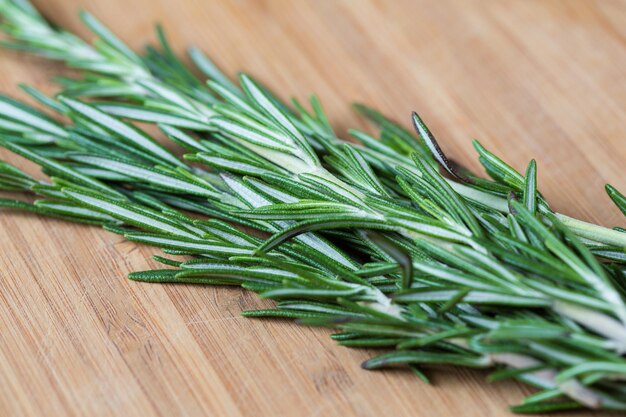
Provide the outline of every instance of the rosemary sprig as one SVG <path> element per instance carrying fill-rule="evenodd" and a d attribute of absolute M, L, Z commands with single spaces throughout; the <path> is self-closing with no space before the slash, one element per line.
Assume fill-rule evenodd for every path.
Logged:
<path fill-rule="evenodd" d="M 130 274 L 138 281 L 238 285 L 277 301 L 276 309 L 244 312 L 251 317 L 291 317 L 305 324 L 331 326 L 342 331 L 334 336 L 343 346 L 382 347 L 392 350 L 362 364 L 367 370 L 393 365 L 448 364 L 475 367 L 499 367 L 492 379 L 515 378 L 541 389 L 513 410 L 525 412 L 587 407 L 625 410 L 626 346 L 625 265 L 626 233 L 581 222 L 553 212 L 537 190 L 536 165 L 532 160 L 523 176 L 476 142 L 479 158 L 492 180 L 482 179 L 451 164 L 422 120 L 414 114 L 417 137 L 372 109 L 359 105 L 356 109 L 381 127 L 380 140 L 358 131 L 350 131 L 360 144 L 339 140 L 316 98 L 312 98 L 310 111 L 297 101 L 291 109 L 245 73 L 235 85 L 196 49 L 191 50 L 192 60 L 209 79 L 205 86 L 173 54 L 160 30 L 158 48 L 150 47 L 143 56 L 135 54 L 89 13 L 81 17 L 98 38 L 94 46 L 49 25 L 25 0 L 0 0 L 0 11 L 10 47 L 29 50 L 86 71 L 81 80 L 62 79 L 64 91 L 54 100 L 29 87 L 24 90 L 51 110 L 69 118 L 66 126 L 36 109 L 4 96 L 0 100 L 0 145 L 36 163 L 50 176 L 50 182 L 39 182 L 7 163 L 0 164 L 0 189 L 19 190 L 42 197 L 33 203 L 0 199 L 0 205 L 100 225 L 133 241 L 154 245 L 170 255 L 190 255 L 186 261 L 157 257 L 168 268 Z M 169 139 L 189 152 L 181 160 L 127 120 L 156 123 Z M 623 212 L 625 198 L 610 186 L 606 191 Z M 211 220 L 191 218 L 186 212 L 200 213 Z M 246 234 L 232 224 L 258 230 Z M 80 101 L 83 96 L 107 101 Z"/>

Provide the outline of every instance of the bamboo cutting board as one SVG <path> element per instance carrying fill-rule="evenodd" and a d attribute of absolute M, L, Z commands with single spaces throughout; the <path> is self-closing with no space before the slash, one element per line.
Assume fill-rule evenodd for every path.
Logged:
<path fill-rule="evenodd" d="M 589 221 L 624 226 L 624 219 L 602 190 L 607 181 L 626 191 L 626 3 L 577 1 L 309 1 L 43 0 L 34 2 L 53 22 L 86 36 L 76 14 L 80 8 L 91 11 L 136 49 L 153 39 L 153 23 L 162 22 L 179 52 L 192 43 L 205 49 L 228 74 L 245 69 L 275 90 L 302 98 L 316 91 L 339 132 L 364 125 L 350 110 L 349 101 L 361 100 L 408 124 L 410 111 L 419 111 L 449 155 L 472 168 L 479 169 L 469 139 L 474 138 L 521 170 L 533 156 L 538 161 L 540 188 L 556 210 Z M 430 372 L 435 384 L 429 387 L 406 371 L 365 372 L 358 364 L 374 352 L 335 347 L 324 330 L 300 327 L 290 322 L 243 319 L 239 311 L 270 305 L 238 289 L 134 283 L 124 278 L 128 272 L 155 266 L 148 258 L 156 250 L 123 241 L 120 237 L 94 228 L 20 214 L 0 212 L 0 416 L 329 416 L 500 416 L 532 390 L 511 381 L 488 385 L 482 372 L 448 368 Z M 3 49 L 0 53 L 0 90 L 23 99 L 15 85 L 21 81 L 53 93 L 50 77 L 66 70 L 60 65 Z M 0 156 L 32 171 L 32 166 L 2 151 Z M 575 415 L 600 416 L 607 414 L 584 412 Z"/>

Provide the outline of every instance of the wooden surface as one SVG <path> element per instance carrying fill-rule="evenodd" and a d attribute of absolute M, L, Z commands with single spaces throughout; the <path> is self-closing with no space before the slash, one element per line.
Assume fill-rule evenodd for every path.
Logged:
<path fill-rule="evenodd" d="M 408 124 L 411 109 L 420 112 L 449 154 L 473 168 L 478 166 L 469 140 L 475 137 L 520 170 L 533 157 L 539 161 L 539 186 L 557 211 L 606 225 L 625 224 L 602 190 L 607 181 L 626 191 L 626 3 L 614 1 L 358 1 L 307 1 L 43 0 L 34 2 L 56 23 L 85 36 L 76 14 L 80 8 L 93 12 L 136 49 L 153 38 L 152 24 L 162 21 L 178 51 L 192 44 L 202 47 L 227 71 L 247 70 L 281 93 L 302 97 L 317 92 L 339 131 L 364 124 L 349 110 L 352 99 L 364 101 Z M 358 365 L 371 353 L 334 346 L 325 330 L 305 328 L 283 321 L 265 321 L 240 318 L 240 310 L 268 305 L 238 289 L 144 284 L 127 281 L 126 273 L 155 266 L 148 258 L 155 250 L 130 243 L 98 229 L 3 211 L 0 215 L 0 415 L 5 416 L 226 416 L 499 416 L 532 390 L 512 382 L 486 384 L 485 373 L 459 369 L 433 371 L 434 386 L 427 386 L 405 371 L 365 372 Z M 51 76 L 65 70 L 61 66 L 13 52 L 0 51 L 0 89 L 21 98 L 15 83 L 25 82 L 52 92 Z M 605 414 L 585 412 L 576 415 L 597 416 Z M 23 168 L 31 166 L 12 156 Z"/>

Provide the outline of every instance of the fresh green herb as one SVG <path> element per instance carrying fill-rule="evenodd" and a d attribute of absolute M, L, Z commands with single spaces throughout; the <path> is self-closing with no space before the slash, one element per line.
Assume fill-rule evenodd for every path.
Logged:
<path fill-rule="evenodd" d="M 386 352 L 363 363 L 365 369 L 407 365 L 425 382 L 422 366 L 440 364 L 497 369 L 491 379 L 515 378 L 541 390 L 512 410 L 525 413 L 585 407 L 626 410 L 626 232 L 593 225 L 553 212 L 537 190 L 537 166 L 532 160 L 523 176 L 476 142 L 479 158 L 491 180 L 484 179 L 451 163 L 420 117 L 413 115 L 417 136 L 369 107 L 357 104 L 356 109 L 380 128 L 380 139 L 358 131 L 349 131 L 360 143 L 341 140 L 333 130 L 318 100 L 312 97 L 310 111 L 297 101 L 291 108 L 245 73 L 235 84 L 197 49 L 190 50 L 191 59 L 208 79 L 206 84 L 195 78 L 171 50 L 160 28 L 158 33 L 160 47 L 149 47 L 144 55 L 136 54 L 94 17 L 84 12 L 81 17 L 98 39 L 93 46 L 48 24 L 26 0 L 0 0 L 2 28 L 9 38 L 3 45 L 56 59 L 85 72 L 83 79 L 60 79 L 63 90 L 56 100 L 26 86 L 24 90 L 51 110 L 67 117 L 67 125 L 9 97 L 0 97 L 0 145 L 37 163 L 50 178 L 49 182 L 35 180 L 6 162 L 0 163 L 0 189 L 39 195 L 34 204 L 2 198 L 0 206 L 99 225 L 128 239 L 158 247 L 171 256 L 188 255 L 187 261 L 156 257 L 166 268 L 132 273 L 130 279 L 147 282 L 236 285 L 278 301 L 275 309 L 243 312 L 244 316 L 293 318 L 304 324 L 334 327 L 342 332 L 332 336 L 341 346 L 383 348 Z M 171 141 L 190 153 L 179 158 L 134 124 L 133 120 L 157 124 Z M 626 200 L 614 187 L 606 186 L 609 196 L 624 213 Z M 107 101 L 82 101 L 87 97 L 99 97 Z"/>

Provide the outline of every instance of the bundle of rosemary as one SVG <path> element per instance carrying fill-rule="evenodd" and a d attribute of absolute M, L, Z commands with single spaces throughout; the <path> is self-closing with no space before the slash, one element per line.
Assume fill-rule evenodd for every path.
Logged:
<path fill-rule="evenodd" d="M 1 198 L 0 206 L 101 226 L 128 239 L 161 248 L 168 257 L 154 256 L 165 268 L 134 273 L 129 277 L 137 281 L 236 285 L 278 301 L 275 309 L 243 312 L 244 316 L 296 318 L 303 324 L 334 327 L 340 331 L 332 336 L 342 346 L 383 348 L 386 352 L 363 363 L 365 369 L 407 364 L 425 381 L 422 365 L 443 364 L 496 369 L 489 379 L 514 378 L 539 388 L 513 411 L 535 412 L 583 407 L 626 410 L 626 229 L 595 226 L 554 212 L 537 190 L 536 164 L 532 160 L 523 176 L 475 141 L 479 158 L 491 179 L 484 179 L 448 161 L 433 136 L 415 113 L 416 136 L 369 107 L 357 105 L 355 109 L 380 127 L 380 139 L 352 129 L 353 141 L 338 139 L 315 96 L 308 109 L 296 100 L 289 107 L 245 73 L 235 85 L 198 49 L 190 49 L 191 59 L 209 81 L 201 82 L 172 52 L 162 32 L 158 30 L 159 47 L 148 47 L 141 56 L 133 52 L 94 17 L 84 12 L 81 17 L 98 39 L 91 45 L 51 25 L 25 0 L 0 0 L 1 28 L 9 36 L 2 45 L 32 52 L 84 71 L 82 79 L 59 79 L 64 90 L 54 99 L 24 85 L 23 90 L 68 123 L 8 97 L 0 97 L 0 146 L 38 164 L 51 181 L 39 181 L 6 162 L 0 162 L 0 189 L 38 195 L 35 203 Z M 171 141 L 188 152 L 181 159 L 135 125 L 132 120 L 156 124 Z M 626 198 L 609 185 L 608 194 L 626 215 Z"/>

